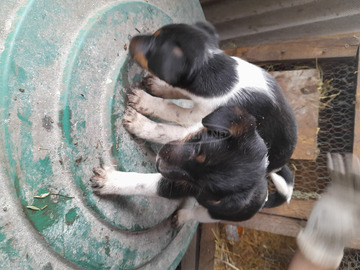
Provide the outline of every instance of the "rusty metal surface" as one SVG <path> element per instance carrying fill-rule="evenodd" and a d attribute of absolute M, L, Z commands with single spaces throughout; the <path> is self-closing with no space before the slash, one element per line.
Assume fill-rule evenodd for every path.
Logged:
<path fill-rule="evenodd" d="M 154 151 L 151 145 L 133 139 L 120 125 L 125 103 L 125 92 L 140 81 L 143 73 L 129 58 L 127 49 L 131 36 L 143 32 L 151 32 L 165 24 L 173 22 L 193 22 L 204 18 L 199 3 L 192 0 L 181 1 L 169 0 L 147 1 L 63 1 L 16 0 L 0 2 L 0 183 L 0 269 L 132 269 L 174 269 L 184 253 L 196 227 L 193 222 L 179 229 L 172 229 L 168 218 L 180 202 L 139 197 L 115 197 L 101 198 L 94 195 L 88 183 L 92 168 L 99 165 L 100 161 L 115 164 L 120 170 L 143 172 L 154 172 Z"/>

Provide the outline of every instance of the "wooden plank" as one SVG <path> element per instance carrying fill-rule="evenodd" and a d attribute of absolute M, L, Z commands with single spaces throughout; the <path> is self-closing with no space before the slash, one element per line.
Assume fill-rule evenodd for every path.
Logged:
<path fill-rule="evenodd" d="M 265 213 L 259 213 L 249 220 L 241 222 L 231 223 L 230 224 L 247 228 L 278 234 L 292 237 L 296 237 L 301 229 L 305 227 L 307 221 L 303 220 L 297 219 L 280 216 L 277 216 Z M 352 243 L 348 244 L 347 247 L 356 249 L 360 249 L 360 239 L 355 239 Z"/>
<path fill-rule="evenodd" d="M 250 34 L 241 35 L 232 24 L 232 29 L 238 33 L 237 36 L 231 39 L 223 40 L 220 43 L 221 48 L 227 49 L 265 44 L 276 43 L 292 40 L 327 36 L 334 35 L 343 35 L 347 33 L 359 32 L 359 25 L 353 24 L 354 20 L 360 22 L 360 12 L 354 15 L 330 18 L 326 18 L 326 20 L 322 21 L 307 22 L 306 24 L 294 25 L 293 27 L 291 24 L 283 28 L 275 29 L 271 31 L 261 32 L 249 35 Z M 220 35 L 222 30 L 220 27 L 219 31 Z M 333 27 L 329 27 L 330 24 Z"/>
<path fill-rule="evenodd" d="M 229 224 L 253 229 L 292 237 L 296 237 L 301 229 L 305 227 L 308 218 L 316 201 L 314 200 L 308 200 L 292 199 L 291 203 L 280 206 L 275 208 L 263 209 L 252 218 L 246 221 L 240 222 L 226 222 Z M 213 228 L 217 233 L 218 229 L 217 224 L 202 224 L 202 232 L 200 246 L 199 269 L 214 269 L 213 262 L 215 251 L 215 238 L 212 232 Z M 349 248 L 360 249 L 360 237 L 348 245 Z"/>
<path fill-rule="evenodd" d="M 356 94 L 355 113 L 354 132 L 354 136 L 353 153 L 360 157 L 360 58 L 358 59 L 357 82 Z"/>
<path fill-rule="evenodd" d="M 306 220 L 295 219 L 281 216 L 277 216 L 265 213 L 257 213 L 254 217 L 246 221 L 233 223 L 231 221 L 230 224 L 231 224 L 243 227 L 272 233 L 279 234 L 287 236 L 296 237 L 301 228 L 305 226 Z"/>
<path fill-rule="evenodd" d="M 267 11 L 263 7 L 263 3 L 257 5 L 253 2 L 250 9 L 259 10 L 260 14 L 255 14 L 251 16 L 239 13 L 245 15 L 236 19 L 232 16 L 227 20 L 217 23 L 215 20 L 215 26 L 223 40 L 242 38 L 245 40 L 250 36 L 261 36 L 268 33 L 272 33 L 274 37 L 268 36 L 273 40 L 286 39 L 289 35 L 292 39 L 299 38 L 303 35 L 309 34 L 313 36 L 323 33 L 327 33 L 331 34 L 334 29 L 341 27 L 335 34 L 342 33 L 348 33 L 352 31 L 358 31 L 359 27 L 358 23 L 349 24 L 348 18 L 352 16 L 352 22 L 356 22 L 359 18 L 360 9 L 355 7 L 353 1 L 343 1 L 340 6 L 338 0 L 320 0 L 304 3 L 300 6 L 293 5 L 293 0 L 287 3 L 288 7 L 284 6 L 275 5 L 273 10 L 269 9 Z M 306 29 L 306 32 L 286 31 L 289 29 L 295 30 Z M 329 27 L 329 23 L 334 23 L 333 27 Z M 319 27 L 324 28 L 317 33 Z M 221 17 L 228 18 L 225 14 Z M 321 15 L 318 13 L 321 9 Z M 282 35 L 285 31 L 286 35 Z"/>
<path fill-rule="evenodd" d="M 233 20 L 244 19 L 262 19 L 262 17 L 267 18 L 268 13 L 272 14 L 277 11 L 281 12 L 285 8 L 293 10 L 303 5 L 308 3 L 313 4 L 314 0 L 299 0 L 283 1 L 280 5 L 278 0 L 270 0 L 262 1 L 244 0 L 240 1 L 226 0 L 214 1 L 206 3 L 202 0 L 201 2 L 202 6 L 206 19 L 216 26 L 222 23 L 227 23 L 231 24 Z M 255 25 L 249 22 L 246 26 L 245 30 L 247 31 L 252 30 L 253 33 L 260 29 L 257 27 L 253 27 L 249 29 L 249 25 Z M 288 17 L 287 20 L 290 21 L 294 17 Z M 262 28 L 270 24 L 266 24 L 262 24 Z M 239 31 L 242 35 L 245 32 L 241 30 Z M 221 32 L 219 37 L 222 37 Z"/>
<path fill-rule="evenodd" d="M 181 264 L 181 270 L 197 270 L 198 254 L 198 247 L 199 241 L 198 243 L 199 236 L 199 232 L 197 231 L 194 235 L 194 236 L 191 242 L 190 243 L 188 248 L 182 259 Z"/>
<path fill-rule="evenodd" d="M 357 48 L 360 44 L 360 32 L 357 32 L 349 34 L 343 35 L 327 36 L 323 37 L 294 40 L 268 44 L 243 47 L 225 50 L 226 53 L 233 56 L 237 56 L 245 60 L 252 62 L 265 62 L 274 61 L 297 60 L 309 60 L 324 58 L 339 58 L 354 57 L 356 56 Z"/>
<path fill-rule="evenodd" d="M 288 204 L 284 204 L 275 208 L 265 208 L 260 211 L 260 213 L 268 214 L 285 217 L 303 220 L 307 220 L 312 210 L 313 206 L 316 201 L 314 200 L 308 200 L 292 199 L 290 203 Z"/>
<path fill-rule="evenodd" d="M 218 224 L 216 223 L 210 223 L 206 224 L 201 224 L 201 237 L 200 241 L 199 262 L 199 270 L 205 269 L 208 270 L 214 270 L 215 247 L 215 237 L 213 233 L 213 229 L 218 235 Z"/>
<path fill-rule="evenodd" d="M 318 121 L 318 115 L 320 98 L 318 88 L 320 86 L 321 80 L 319 71 L 315 69 L 309 69 L 305 70 L 298 70 L 288 71 L 270 72 L 281 86 L 287 99 L 294 110 L 298 126 L 298 140 L 297 145 L 292 157 L 294 159 L 311 160 L 315 160 L 318 154 L 317 143 Z"/>

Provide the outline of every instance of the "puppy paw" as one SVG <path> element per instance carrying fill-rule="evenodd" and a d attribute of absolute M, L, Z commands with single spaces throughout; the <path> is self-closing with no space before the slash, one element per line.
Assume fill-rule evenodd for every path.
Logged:
<path fill-rule="evenodd" d="M 109 175 L 113 170 L 113 168 L 109 167 L 100 167 L 98 168 L 94 168 L 93 171 L 94 175 L 90 178 L 91 186 L 93 190 L 93 192 L 100 195 L 109 194 L 110 194 L 111 189 L 109 185 Z"/>
<path fill-rule="evenodd" d="M 165 92 L 168 87 L 169 87 L 168 84 L 157 77 L 153 76 L 146 76 L 148 77 L 144 77 L 143 82 L 144 87 L 152 94 L 155 96 L 162 97 L 166 94 Z"/>
<path fill-rule="evenodd" d="M 181 210 L 177 210 L 172 216 L 171 220 L 171 224 L 172 228 L 176 228 L 182 225 L 188 221 L 187 216 L 187 210 L 185 209 L 179 209 Z"/>
<path fill-rule="evenodd" d="M 141 118 L 142 115 L 138 113 L 135 109 L 129 106 L 128 106 L 124 114 L 122 122 L 123 126 L 131 133 L 136 135 L 139 131 L 140 132 L 142 127 L 141 126 L 142 123 Z"/>
<path fill-rule="evenodd" d="M 178 214 L 177 216 L 178 211 L 177 211 L 172 215 L 171 220 L 171 227 L 173 228 L 177 228 L 179 226 L 178 219 Z"/>
<path fill-rule="evenodd" d="M 153 104 L 151 101 L 152 97 L 144 91 L 139 89 L 133 89 L 132 92 L 127 95 L 128 97 L 128 105 L 130 106 L 142 114 L 149 115 L 151 116 L 153 113 L 153 109 L 152 111 L 151 107 Z"/>

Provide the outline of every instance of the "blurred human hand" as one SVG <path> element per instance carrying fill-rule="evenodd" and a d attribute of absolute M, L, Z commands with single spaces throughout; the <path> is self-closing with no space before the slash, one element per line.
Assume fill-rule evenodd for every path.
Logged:
<path fill-rule="evenodd" d="M 330 175 L 332 181 L 328 189 L 316 203 L 309 218 L 306 226 L 299 234 L 297 238 L 298 245 L 300 250 L 306 258 L 315 264 L 325 268 L 333 269 L 337 268 L 341 261 L 343 256 L 343 249 L 352 239 L 359 235 L 360 226 L 360 162 L 358 157 L 351 154 L 347 154 L 343 156 L 339 154 L 328 154 L 328 167 Z"/>

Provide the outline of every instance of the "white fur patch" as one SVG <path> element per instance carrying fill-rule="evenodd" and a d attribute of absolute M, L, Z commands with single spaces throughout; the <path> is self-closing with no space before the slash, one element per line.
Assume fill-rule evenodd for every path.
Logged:
<path fill-rule="evenodd" d="M 180 209 L 177 213 L 177 221 L 178 225 L 184 224 L 185 223 L 189 221 L 195 221 L 193 220 L 203 223 L 213 223 L 221 221 L 219 220 L 213 219 L 209 214 L 207 209 L 202 206 L 196 206 L 196 207 L 188 209 Z"/>
<path fill-rule="evenodd" d="M 277 174 L 272 172 L 271 174 L 270 172 L 270 176 L 278 192 L 285 196 L 287 200 L 288 204 L 290 201 L 292 196 L 293 190 L 293 186 L 287 184 L 284 178 Z"/>
<path fill-rule="evenodd" d="M 142 173 L 126 172 L 116 171 L 110 167 L 105 168 L 96 168 L 96 174 L 91 181 L 98 184 L 94 189 L 98 193 L 103 195 L 107 194 L 120 195 L 136 195 L 153 196 L 157 196 L 157 189 L 162 176 L 158 173 L 146 174 Z"/>
<path fill-rule="evenodd" d="M 243 89 L 250 89 L 250 91 L 254 91 L 265 94 L 269 97 L 271 101 L 275 103 L 276 99 L 274 94 L 269 85 L 264 75 L 264 71 L 260 68 L 252 64 L 237 57 L 232 57 L 237 63 L 236 69 L 238 76 L 238 80 L 233 86 L 231 90 L 226 94 L 218 97 L 212 98 L 208 98 L 200 97 L 193 95 L 187 93 L 190 98 L 196 103 L 201 104 L 200 106 L 203 108 L 209 108 L 206 110 L 211 111 L 227 103 L 232 99 L 246 99 L 247 94 Z"/>
<path fill-rule="evenodd" d="M 269 164 L 268 156 L 267 155 L 264 157 L 264 161 L 263 162 L 265 163 L 264 167 L 267 168 Z"/>

